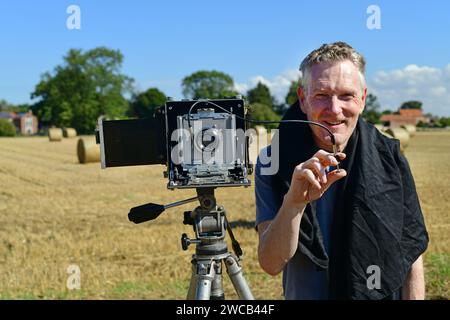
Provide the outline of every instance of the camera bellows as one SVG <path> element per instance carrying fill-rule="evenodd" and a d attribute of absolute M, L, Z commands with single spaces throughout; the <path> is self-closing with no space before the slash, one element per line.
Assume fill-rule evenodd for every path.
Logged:
<path fill-rule="evenodd" d="M 99 162 L 100 160 L 100 149 L 99 145 L 96 144 L 95 137 L 83 137 L 78 140 L 77 148 L 77 152 L 79 163 Z"/>
<path fill-rule="evenodd" d="M 50 141 L 52 142 L 57 141 L 61 141 L 63 136 L 63 133 L 61 128 L 50 128 L 48 131 L 49 142 Z"/>

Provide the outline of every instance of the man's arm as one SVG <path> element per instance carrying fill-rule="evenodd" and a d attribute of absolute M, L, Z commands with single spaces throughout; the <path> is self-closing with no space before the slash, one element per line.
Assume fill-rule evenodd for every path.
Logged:
<path fill-rule="evenodd" d="M 422 254 L 413 264 L 408 275 L 404 285 L 402 289 L 402 300 L 425 300 L 425 285 L 423 263 Z"/>
<path fill-rule="evenodd" d="M 259 263 L 264 270 L 271 275 L 275 275 L 282 271 L 285 265 L 293 256 L 297 250 L 300 221 L 304 211 L 305 205 L 294 206 L 289 203 L 285 198 L 282 205 L 274 220 L 265 221 L 261 222 L 258 226 L 259 239 L 258 254 Z"/>
<path fill-rule="evenodd" d="M 334 156 L 320 149 L 312 158 L 296 167 L 293 173 L 289 189 L 284 198 L 280 208 L 274 219 L 269 221 L 264 221 L 258 224 L 259 239 L 258 252 L 259 263 L 266 272 L 272 275 L 276 275 L 283 269 L 285 265 L 294 255 L 297 249 L 300 227 L 300 222 L 305 208 L 308 203 L 321 197 L 331 184 L 345 176 L 346 172 L 342 169 L 326 173 L 325 167 L 332 165 L 335 166 L 338 162 Z M 340 159 L 345 159 L 345 154 L 341 153 L 339 155 Z"/>

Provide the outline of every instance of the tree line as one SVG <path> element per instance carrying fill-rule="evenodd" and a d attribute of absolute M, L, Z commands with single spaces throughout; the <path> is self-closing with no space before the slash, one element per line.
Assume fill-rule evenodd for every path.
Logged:
<path fill-rule="evenodd" d="M 118 50 L 112 50 L 105 47 L 99 47 L 84 52 L 78 49 L 71 49 L 63 58 L 63 63 L 55 67 L 53 71 L 44 73 L 30 96 L 38 101 L 31 105 L 22 105 L 14 106 L 1 99 L 0 104 L 0 111 L 7 111 L 24 112 L 30 109 L 38 118 L 40 123 L 47 126 L 72 127 L 82 134 L 92 134 L 96 126 L 98 117 L 103 116 L 115 119 L 134 117 L 142 118 L 151 117 L 156 108 L 165 104 L 166 94 L 157 88 L 150 88 L 143 92 L 137 92 L 134 86 L 134 80 L 121 72 L 124 55 Z M 201 70 L 184 77 L 181 83 L 184 97 L 190 99 L 207 98 L 214 99 L 228 97 L 237 95 L 233 79 L 230 75 L 216 70 L 209 71 Z M 292 81 L 284 101 L 278 102 L 271 93 L 269 87 L 260 82 L 253 88 L 247 91 L 244 96 L 249 106 L 251 117 L 256 120 L 279 120 L 290 105 L 297 101 L 297 93 L 298 81 Z M 381 116 L 380 106 L 375 96 L 369 93 L 363 115 L 369 122 L 378 123 Z M 412 103 L 415 109 L 417 104 Z"/>
<path fill-rule="evenodd" d="M 157 88 L 150 88 L 143 92 L 137 92 L 134 86 L 134 80 L 121 72 L 124 56 L 119 50 L 112 50 L 105 47 L 99 47 L 84 52 L 77 49 L 71 49 L 63 58 L 63 63 L 55 67 L 53 71 L 44 73 L 31 94 L 31 98 L 38 101 L 31 105 L 12 106 L 5 101 L 0 101 L 0 111 L 7 111 L 24 112 L 30 109 L 38 118 L 40 124 L 46 126 L 69 127 L 75 128 L 80 134 L 92 134 L 97 124 L 98 117 L 103 116 L 114 119 L 120 119 L 134 117 L 140 118 L 151 117 L 157 107 L 163 106 L 166 101 L 166 94 Z M 200 70 L 185 77 L 182 81 L 182 91 L 185 98 L 193 99 L 204 98 L 215 99 L 234 96 L 238 94 L 235 90 L 233 78 L 225 73 L 214 70 L 210 71 Z M 268 87 L 259 82 L 256 87 L 248 91 L 245 97 L 250 106 L 252 119 L 263 120 L 279 120 L 285 108 L 285 104 L 277 104 Z"/>

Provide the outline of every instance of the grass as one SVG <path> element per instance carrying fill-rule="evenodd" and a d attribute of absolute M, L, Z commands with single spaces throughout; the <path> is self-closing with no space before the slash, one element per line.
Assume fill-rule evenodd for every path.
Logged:
<path fill-rule="evenodd" d="M 183 225 L 183 212 L 195 208 L 193 203 L 165 211 L 157 220 L 138 225 L 129 222 L 126 215 L 131 207 L 150 202 L 167 203 L 194 196 L 194 190 L 167 191 L 162 166 L 115 168 L 101 170 L 98 163 L 79 165 L 76 153 L 77 138 L 50 143 L 46 137 L 0 138 L 0 299 L 185 299 L 191 272 L 190 260 L 194 249 L 193 245 L 186 251 L 181 251 L 180 238 L 182 232 L 194 237 L 191 227 Z M 450 172 L 447 167 L 450 162 L 450 132 L 419 132 L 412 138 L 406 151 L 416 183 L 430 237 L 430 244 L 425 256 L 425 262 L 428 298 L 449 298 L 450 211 Z M 282 299 L 281 276 L 272 277 L 263 272 L 259 266 L 256 251 L 258 238 L 253 226 L 255 211 L 253 187 L 245 188 L 223 188 L 216 191 L 218 203 L 225 206 L 229 220 L 235 226 L 233 230 L 244 252 L 242 263 L 244 274 L 256 299 Z M 81 272 L 81 290 L 66 289 L 67 267 L 72 264 L 78 265 Z M 237 299 L 230 280 L 224 275 L 224 291 L 229 299 Z"/>
<path fill-rule="evenodd" d="M 449 299 L 450 275 L 450 254 L 430 254 L 428 258 L 425 263 L 426 275 L 427 291 L 433 295 L 429 294 L 429 299 Z"/>

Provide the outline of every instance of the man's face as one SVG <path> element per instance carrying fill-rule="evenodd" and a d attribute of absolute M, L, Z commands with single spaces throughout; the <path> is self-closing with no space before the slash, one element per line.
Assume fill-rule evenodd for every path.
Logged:
<path fill-rule="evenodd" d="M 358 69 L 350 60 L 338 62 L 324 62 L 312 66 L 309 71 L 309 78 L 306 84 L 305 92 L 302 88 L 298 88 L 298 94 L 302 111 L 307 115 L 308 120 L 318 122 L 326 126 L 334 134 L 339 151 L 343 151 L 357 123 L 358 117 L 362 112 L 364 108 L 367 89 L 362 84 Z M 316 144 L 322 149 L 331 151 L 331 140 L 328 133 L 323 129 L 312 124 L 311 126 Z"/>

